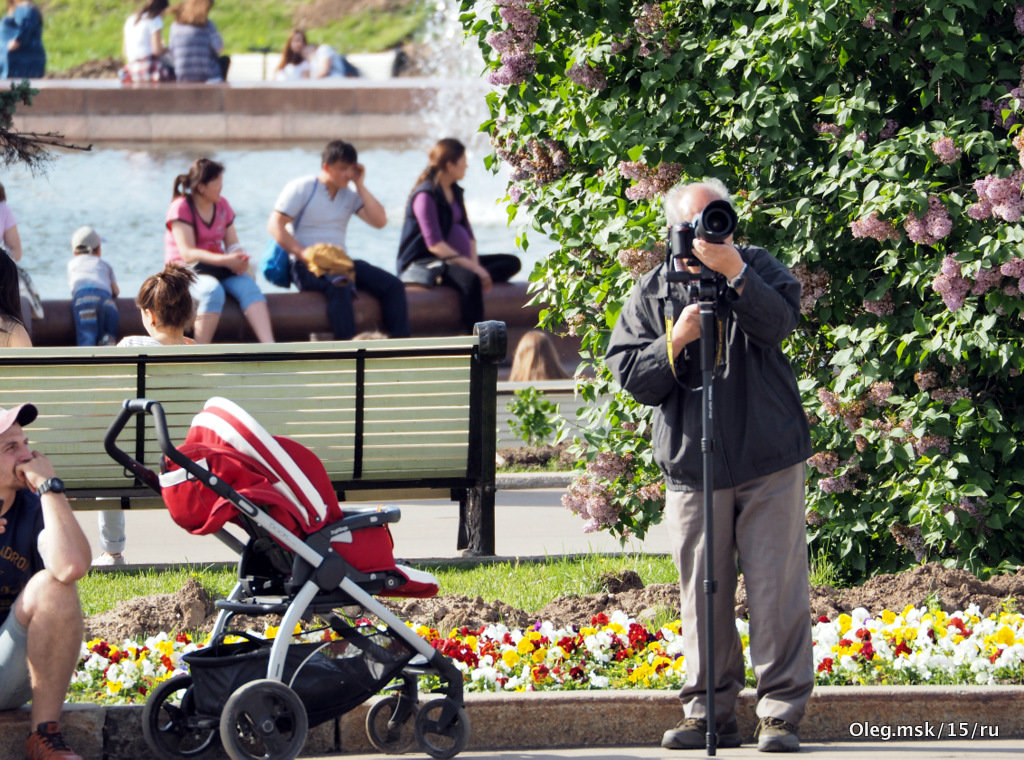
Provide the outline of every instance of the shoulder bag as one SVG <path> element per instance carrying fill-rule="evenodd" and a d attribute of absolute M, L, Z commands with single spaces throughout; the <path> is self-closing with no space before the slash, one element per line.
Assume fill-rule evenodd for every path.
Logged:
<path fill-rule="evenodd" d="M 284 288 L 291 287 L 291 277 L 289 253 L 272 238 L 268 242 L 262 254 L 260 262 L 260 270 L 264 278 L 273 285 Z M 293 230 L 297 230 L 301 217 L 314 196 L 319 181 L 315 178 L 312 191 L 293 222 Z"/>

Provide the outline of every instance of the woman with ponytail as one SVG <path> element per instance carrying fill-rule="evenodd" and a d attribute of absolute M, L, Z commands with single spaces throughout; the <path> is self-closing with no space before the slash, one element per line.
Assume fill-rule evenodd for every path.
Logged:
<path fill-rule="evenodd" d="M 239 242 L 234 223 L 235 213 L 222 194 L 224 166 L 207 158 L 200 158 L 192 164 L 187 174 L 178 175 L 174 180 L 172 201 L 166 219 L 165 248 L 165 263 L 179 263 L 191 267 L 198 277 L 192 294 L 198 304 L 194 335 L 197 343 L 212 343 L 227 294 L 237 300 L 259 342 L 274 342 L 273 333 L 266 299 L 249 273 L 249 256 Z"/>
<path fill-rule="evenodd" d="M 465 331 L 471 333 L 475 324 L 484 319 L 483 294 L 489 291 L 494 283 L 507 281 L 519 271 L 521 265 L 518 257 L 510 254 L 478 255 L 476 241 L 466 212 L 462 188 L 456 183 L 464 178 L 468 164 L 465 146 L 455 138 L 443 138 L 430 151 L 428 165 L 417 180 L 408 200 L 397 260 L 398 272 L 408 284 L 416 281 L 414 273 L 426 269 L 437 273 L 437 283 L 454 288 L 459 294 L 462 324 Z"/>

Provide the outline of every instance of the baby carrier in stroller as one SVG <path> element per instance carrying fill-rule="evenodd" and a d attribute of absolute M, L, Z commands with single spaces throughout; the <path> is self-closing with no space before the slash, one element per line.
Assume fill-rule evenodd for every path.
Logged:
<path fill-rule="evenodd" d="M 395 563 L 388 524 L 401 518 L 397 507 L 342 511 L 322 463 L 312 452 L 291 439 L 271 435 L 239 406 L 223 398 L 211 398 L 195 418 L 181 447 L 171 443 L 162 406 L 151 399 L 128 400 L 104 440 L 108 453 L 142 483 L 159 491 L 175 522 L 195 534 L 215 533 L 240 550 L 238 581 L 227 599 L 215 602 L 220 611 L 207 646 L 184 656 L 190 671 L 163 682 L 151 692 L 143 712 L 143 732 L 150 750 L 163 759 L 202 758 L 215 751 L 218 739 L 231 759 L 294 758 L 303 746 L 309 727 L 346 713 L 384 689 L 390 693 L 367 711 L 366 729 L 372 745 L 392 754 L 412 748 L 414 742 L 434 758 L 451 758 L 467 745 L 470 728 L 463 701 L 462 673 L 374 596 L 431 596 L 438 590 L 434 576 Z M 132 416 L 151 414 L 164 458 L 160 476 L 116 446 L 116 438 Z M 278 636 L 267 639 L 229 628 L 235 615 L 281 615 Z M 320 641 L 295 642 L 291 634 L 300 621 L 322 620 Z M 445 695 L 419 705 L 419 678 L 428 676 Z M 242 527 L 249 536 L 244 546 L 222 529 L 229 521 Z"/>

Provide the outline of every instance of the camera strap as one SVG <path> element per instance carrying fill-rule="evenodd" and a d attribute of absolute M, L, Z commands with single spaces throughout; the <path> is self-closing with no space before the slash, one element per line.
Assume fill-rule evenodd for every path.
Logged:
<path fill-rule="evenodd" d="M 671 297 L 667 297 L 666 302 L 665 319 L 667 352 L 670 368 L 674 377 L 678 382 L 678 377 L 675 364 L 675 359 L 672 340 L 672 334 L 674 323 L 674 306 Z"/>

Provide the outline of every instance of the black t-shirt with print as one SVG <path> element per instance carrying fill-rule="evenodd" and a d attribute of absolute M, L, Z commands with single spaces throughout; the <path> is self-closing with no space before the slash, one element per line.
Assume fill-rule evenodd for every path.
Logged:
<path fill-rule="evenodd" d="M 0 625 L 5 621 L 19 593 L 23 590 L 31 576 L 45 567 L 38 550 L 38 537 L 44 526 L 43 514 L 39 497 L 28 489 L 18 490 L 12 507 L 3 516 L 7 521 L 5 530 L 0 535 Z"/>

